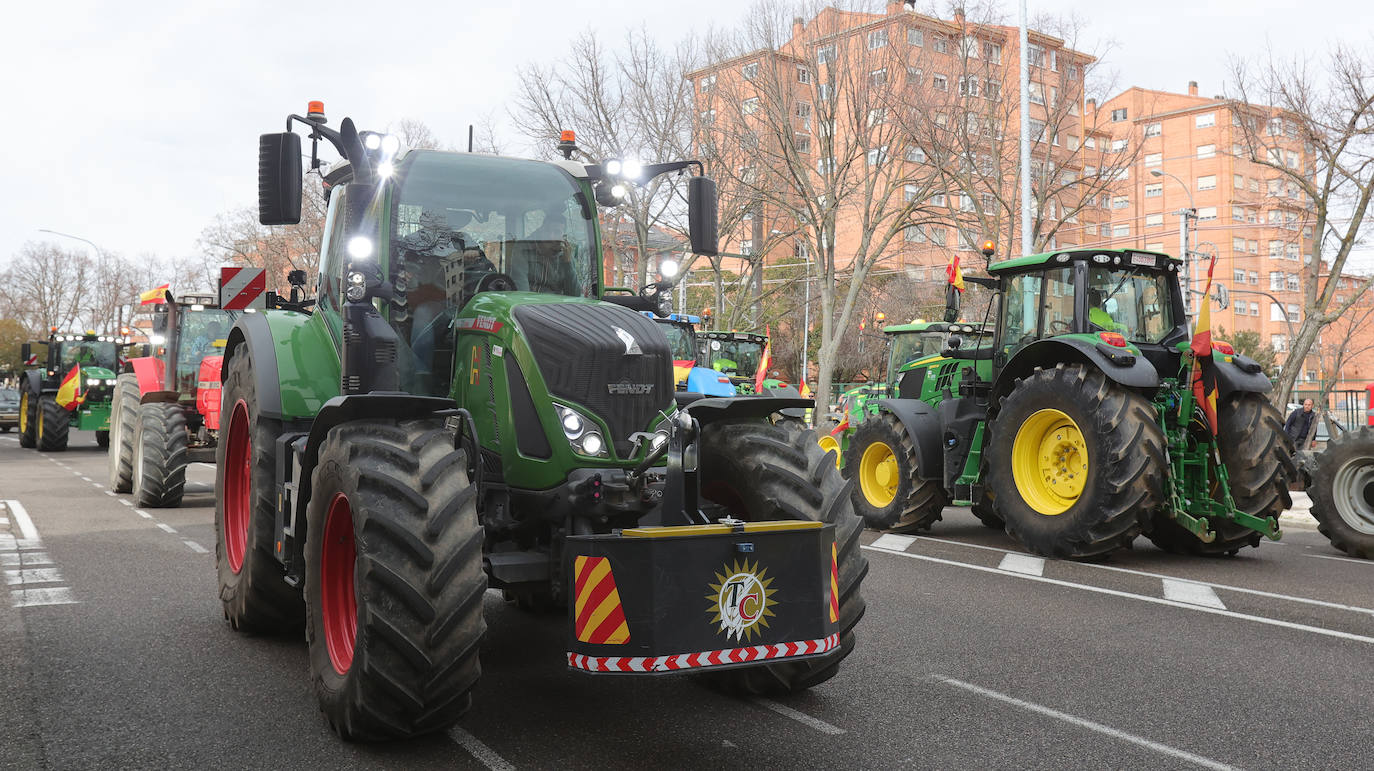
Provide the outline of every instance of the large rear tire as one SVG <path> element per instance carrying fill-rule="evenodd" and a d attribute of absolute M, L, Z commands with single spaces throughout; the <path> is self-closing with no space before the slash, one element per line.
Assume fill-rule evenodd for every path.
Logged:
<path fill-rule="evenodd" d="M 188 435 L 184 410 L 180 405 L 173 403 L 150 403 L 140 405 L 133 440 L 134 447 L 132 492 L 136 506 L 155 508 L 180 506 L 184 494 L 186 470 L 188 463 Z"/>
<path fill-rule="evenodd" d="M 919 477 L 919 462 L 914 441 L 898 418 L 890 413 L 884 412 L 866 420 L 856 428 L 850 442 L 846 466 L 855 482 L 851 496 L 855 511 L 870 528 L 902 531 L 927 530 L 942 517 L 942 510 L 950 502 L 939 478 L 926 480 Z"/>
<path fill-rule="evenodd" d="M 824 657 L 704 674 L 705 679 L 718 688 L 735 693 L 757 695 L 799 692 L 831 678 L 855 646 L 854 628 L 867 607 L 859 589 L 869 566 L 859 544 L 864 523 L 854 512 L 845 480 L 839 475 L 832 458 L 817 445 L 814 430 L 800 431 L 764 422 L 725 420 L 706 425 L 699 443 L 702 496 L 726 508 L 732 516 L 746 520 L 804 520 L 834 523 L 836 535 L 839 596 L 839 647 Z"/>
<path fill-rule="evenodd" d="M 453 435 L 440 420 L 389 421 L 357 420 L 334 427 L 323 443 L 313 477 L 307 524 L 305 596 L 310 663 L 316 692 L 329 725 L 344 738 L 355 740 L 398 739 L 447 729 L 469 708 L 471 691 L 480 674 L 478 651 L 485 629 L 481 602 L 487 585 L 482 556 L 483 532 L 476 515 L 476 491 L 468 481 L 464 451 L 454 449 Z"/>
<path fill-rule="evenodd" d="M 1309 494 L 1312 500 L 1312 515 L 1318 520 L 1318 529 L 1338 549 L 1356 558 L 1374 559 L 1374 429 L 1361 427 L 1330 440 L 1323 452 L 1317 455 Z"/>
<path fill-rule="evenodd" d="M 37 433 L 37 400 L 28 390 L 24 390 L 21 394 L 19 437 L 21 448 L 35 448 Z"/>
<path fill-rule="evenodd" d="M 39 419 L 37 429 L 37 444 L 40 451 L 49 452 L 64 451 L 68 448 L 70 411 L 58 405 L 54 396 L 42 396 L 39 403 Z"/>
<path fill-rule="evenodd" d="M 238 344 L 227 367 L 222 399 L 226 427 L 217 448 L 216 519 L 216 557 L 219 593 L 226 619 L 235 630 L 268 633 L 300 629 L 304 614 L 300 592 L 286 584 L 282 568 L 274 556 L 275 504 L 275 441 L 282 431 L 281 421 L 261 416 L 252 362 L 247 344 Z"/>
<path fill-rule="evenodd" d="M 1293 505 L 1287 485 L 1298 477 L 1292 445 L 1283 430 L 1283 417 L 1263 395 L 1255 393 L 1233 393 L 1218 405 L 1218 443 L 1222 460 L 1229 477 L 1232 497 L 1238 509 L 1257 517 L 1276 517 Z M 1161 511 L 1147 537 L 1160 548 L 1170 552 L 1210 556 L 1233 556 L 1244 546 L 1258 546 L 1263 537 L 1260 533 L 1235 523 L 1217 518 L 1208 519 L 1216 538 L 1210 543 L 1203 542 Z"/>
<path fill-rule="evenodd" d="M 133 436 L 140 396 L 140 392 L 136 373 L 125 373 L 118 376 L 113 396 L 111 412 L 110 450 L 108 454 L 109 478 L 109 488 L 118 493 L 129 493 L 132 489 Z"/>
<path fill-rule="evenodd" d="M 1160 504 L 1165 461 L 1165 439 L 1150 402 L 1108 380 L 1102 372 L 1081 365 L 1058 364 L 1052 369 L 1041 369 L 1018 381 L 1011 392 L 1002 399 L 993 428 L 988 457 L 988 483 L 998 516 L 1005 521 L 1007 531 L 1034 553 L 1053 558 L 1097 559 L 1130 544 Z"/>

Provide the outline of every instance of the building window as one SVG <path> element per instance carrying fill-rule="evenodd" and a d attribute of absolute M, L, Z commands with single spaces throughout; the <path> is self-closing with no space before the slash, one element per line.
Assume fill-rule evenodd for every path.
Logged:
<path fill-rule="evenodd" d="M 1112 200 L 1112 209 L 1125 209 L 1129 207 L 1129 200 L 1128 196 L 1115 196 Z"/>
<path fill-rule="evenodd" d="M 958 93 L 963 96 L 977 97 L 979 94 L 979 88 L 980 78 L 973 76 L 961 76 L 958 81 Z M 970 116 L 975 118 L 978 116 Z"/>
<path fill-rule="evenodd" d="M 1245 270 L 1234 270 L 1234 282 L 1237 284 L 1241 284 L 1245 283 Z"/>
<path fill-rule="evenodd" d="M 888 44 L 888 31 L 885 29 L 871 31 L 868 35 L 867 42 L 868 50 L 875 50 L 884 47 Z"/>
<path fill-rule="evenodd" d="M 1280 352 L 1286 351 L 1286 335 L 1282 334 L 1273 334 L 1271 337 L 1271 345 L 1275 351 Z M 1281 309 L 1277 315 L 1271 313 L 1271 320 L 1280 321 L 1286 320 L 1282 316 Z"/>
<path fill-rule="evenodd" d="M 1162 153 L 1149 153 L 1144 155 L 1144 165 L 1148 167 L 1151 166 L 1158 166 L 1162 164 Z"/>
<path fill-rule="evenodd" d="M 967 59 L 975 59 L 979 58 L 979 45 L 977 40 L 970 36 L 964 36 L 959 40 L 960 55 Z"/>
<path fill-rule="evenodd" d="M 794 114 L 796 118 L 801 124 L 802 128 L 809 130 L 811 127 L 811 118 L 812 108 L 809 103 L 802 102 L 798 102 L 794 109 Z"/>
<path fill-rule="evenodd" d="M 745 80 L 753 80 L 758 76 L 759 68 L 759 64 L 756 62 L 744 64 L 741 70 L 741 74 Z"/>
<path fill-rule="evenodd" d="M 1269 287 L 1271 291 L 1278 291 L 1284 289 L 1285 284 L 1284 273 L 1276 271 L 1271 271 L 1269 274 Z"/>
<path fill-rule="evenodd" d="M 811 137 L 808 134 L 794 134 L 794 143 L 797 154 L 809 154 L 810 150 Z"/>
<path fill-rule="evenodd" d="M 1260 315 L 1260 307 L 1258 302 L 1249 302 L 1250 315 L 1257 317 L 1261 316 Z"/>
<path fill-rule="evenodd" d="M 823 64 L 833 62 L 836 57 L 836 46 L 832 44 L 817 47 L 816 57 L 818 64 Z"/>
<path fill-rule="evenodd" d="M 832 157 L 818 159 L 816 167 L 819 174 L 826 174 L 832 172 L 834 168 L 834 158 Z"/>
<path fill-rule="evenodd" d="M 1127 148 L 1128 144 L 1128 140 L 1124 138 L 1113 140 L 1110 147 L 1110 152 L 1117 153 L 1124 152 Z"/>
<path fill-rule="evenodd" d="M 960 194 L 959 199 L 959 210 L 963 212 L 974 212 L 974 204 L 973 199 L 970 195 L 964 194 Z"/>
<path fill-rule="evenodd" d="M 1211 207 L 1202 207 L 1197 210 L 1198 221 L 1214 220 L 1218 218 L 1218 214 L 1217 207 L 1213 206 Z"/>
<path fill-rule="evenodd" d="M 716 81 L 716 74 L 712 74 L 701 77 L 698 82 L 698 89 L 699 93 L 708 93 L 713 87 Z"/>
<path fill-rule="evenodd" d="M 917 243 L 925 243 L 927 240 L 926 234 L 923 227 L 919 225 L 909 225 L 904 228 L 903 236 L 905 241 Z"/>
<path fill-rule="evenodd" d="M 1147 184 L 1144 189 L 1144 194 L 1145 198 L 1160 197 L 1162 196 L 1163 183 L 1153 183 L 1151 184 Z"/>
<path fill-rule="evenodd" d="M 1161 136 L 1162 132 L 1162 123 L 1153 123 L 1147 125 L 1144 130 L 1144 137 L 1148 138 Z"/>
<path fill-rule="evenodd" d="M 943 91 L 947 91 L 947 79 L 945 75 L 937 74 L 932 76 L 931 86 L 934 90 Z"/>
<path fill-rule="evenodd" d="M 1002 47 L 999 44 L 988 42 L 984 42 L 982 46 L 984 58 L 992 63 L 1001 64 Z"/>
<path fill-rule="evenodd" d="M 1266 127 L 1266 136 L 1275 136 L 1282 133 L 1282 119 L 1276 117 L 1268 120 Z"/>
<path fill-rule="evenodd" d="M 1247 252 L 1254 254 L 1258 254 L 1259 252 L 1258 240 L 1247 240 Z M 1250 283 L 1258 283 L 1257 277 Z"/>
<path fill-rule="evenodd" d="M 1157 213 L 1155 214 L 1147 214 L 1145 218 L 1145 225 L 1147 228 L 1152 227 L 1159 227 L 1163 225 L 1163 213 Z"/>
<path fill-rule="evenodd" d="M 947 206 L 947 197 L 945 193 L 934 193 L 930 199 L 930 203 L 932 206 L 945 207 Z"/>
<path fill-rule="evenodd" d="M 948 53 L 948 39 L 942 34 L 937 33 L 933 38 L 932 43 L 932 50 L 938 53 Z"/>
<path fill-rule="evenodd" d="M 1271 239 L 1268 243 L 1268 251 L 1267 256 L 1274 258 L 1282 257 L 1283 251 L 1283 241 Z"/>
<path fill-rule="evenodd" d="M 1126 223 L 1121 224 L 1112 225 L 1112 236 L 1116 238 L 1130 236 L 1130 226 Z"/>
<path fill-rule="evenodd" d="M 1301 313 L 1298 305 L 1294 304 L 1288 304 L 1287 306 L 1288 320 L 1294 322 L 1301 322 Z M 1308 376 L 1309 380 L 1314 379 L 1315 375 L 1309 371 Z"/>
<path fill-rule="evenodd" d="M 919 190 L 917 185 L 909 184 L 904 186 L 904 201 L 908 203 L 915 201 L 917 199 Z"/>
<path fill-rule="evenodd" d="M 1215 189 L 1217 185 L 1216 176 L 1214 175 L 1203 176 L 1197 177 L 1196 188 L 1199 191 Z"/>
<path fill-rule="evenodd" d="M 1233 187 L 1235 191 L 1240 191 L 1244 189 L 1244 176 L 1236 173 L 1233 177 Z"/>
<path fill-rule="evenodd" d="M 826 82 L 818 84 L 817 92 L 819 100 L 826 103 L 833 101 L 832 98 L 835 92 L 832 86 Z"/>
<path fill-rule="evenodd" d="M 1249 271 L 1248 274 L 1249 284 L 1259 286 L 1259 275 L 1257 271 Z M 1257 251 L 1254 245 L 1256 242 L 1251 242 L 1251 251 Z M 1257 311 L 1255 315 L 1258 315 Z"/>
<path fill-rule="evenodd" d="M 1206 128 L 1215 126 L 1215 112 L 1210 112 L 1197 115 L 1195 118 L 1195 128 Z"/>
<path fill-rule="evenodd" d="M 886 162 L 888 155 L 888 148 L 886 145 L 878 148 L 870 149 L 866 155 L 868 166 L 876 166 Z"/>
<path fill-rule="evenodd" d="M 1028 45 L 1027 54 L 1028 66 L 1044 68 L 1045 52 L 1042 47 L 1034 45 Z"/>
<path fill-rule="evenodd" d="M 1117 109 L 1113 109 L 1110 115 L 1111 122 L 1121 122 L 1127 120 L 1127 116 L 1128 112 L 1127 108 L 1119 108 Z"/>
<path fill-rule="evenodd" d="M 1197 159 L 1203 159 L 1215 157 L 1216 153 L 1215 144 L 1207 144 L 1197 146 Z"/>
<path fill-rule="evenodd" d="M 886 122 L 886 110 L 883 108 L 875 108 L 869 110 L 867 118 L 867 124 L 870 128 L 882 124 Z"/>
<path fill-rule="evenodd" d="M 1029 102 L 1037 104 L 1044 105 L 1045 103 L 1043 83 L 1031 82 L 1029 85 Z"/>
<path fill-rule="evenodd" d="M 911 145 L 905 150 L 904 157 L 906 161 L 916 163 L 926 163 L 927 157 L 923 149 L 917 146 Z"/>
<path fill-rule="evenodd" d="M 804 84 L 810 84 L 812 81 L 812 74 L 810 69 L 804 65 L 797 65 L 796 72 L 797 82 Z"/>
<path fill-rule="evenodd" d="M 908 80 L 911 85 L 921 85 L 923 82 L 923 69 L 916 67 L 907 67 L 906 70 Z"/>
<path fill-rule="evenodd" d="M 752 239 L 748 239 L 740 241 L 740 253 L 745 256 L 752 255 L 753 245 Z"/>
<path fill-rule="evenodd" d="M 887 72 L 886 67 L 870 72 L 868 80 L 870 86 L 881 86 L 887 82 Z"/>
<path fill-rule="evenodd" d="M 756 97 L 746 98 L 742 103 L 742 113 L 745 115 L 750 115 L 758 111 L 759 105 L 759 99 Z"/>
<path fill-rule="evenodd" d="M 909 45 L 916 46 L 923 46 L 924 41 L 923 30 L 911 28 L 907 30 L 907 41 Z"/>
<path fill-rule="evenodd" d="M 1295 243 L 1288 243 L 1285 247 L 1285 253 L 1287 258 L 1294 261 L 1298 260 L 1300 256 L 1299 251 L 1299 246 Z"/>

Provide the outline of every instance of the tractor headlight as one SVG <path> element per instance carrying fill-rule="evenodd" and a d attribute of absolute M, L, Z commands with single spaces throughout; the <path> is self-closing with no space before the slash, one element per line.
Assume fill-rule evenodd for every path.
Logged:
<path fill-rule="evenodd" d="M 117 381 L 116 379 L 107 379 L 103 381 L 104 385 L 108 386 L 112 386 L 116 385 Z"/>
<path fill-rule="evenodd" d="M 555 403 L 554 405 L 564 434 L 574 452 L 584 456 L 602 457 L 606 455 L 605 441 L 600 432 L 590 421 L 570 407 Z"/>
<path fill-rule="evenodd" d="M 582 454 L 594 456 L 602 454 L 603 444 L 601 437 L 598 433 L 592 432 L 583 436 L 580 443 L 580 447 Z"/>

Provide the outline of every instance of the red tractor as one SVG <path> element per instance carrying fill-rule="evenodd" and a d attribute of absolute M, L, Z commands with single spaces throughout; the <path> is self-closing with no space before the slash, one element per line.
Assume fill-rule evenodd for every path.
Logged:
<path fill-rule="evenodd" d="M 187 465 L 193 462 L 214 463 L 220 420 L 220 377 L 225 339 L 239 312 L 221 310 L 212 295 L 183 295 L 178 301 L 168 293 L 165 304 L 154 305 L 153 326 L 148 356 L 126 359 L 116 380 L 110 425 L 109 485 L 116 492 L 133 492 L 136 505 L 148 507 L 173 507 L 182 503 Z"/>

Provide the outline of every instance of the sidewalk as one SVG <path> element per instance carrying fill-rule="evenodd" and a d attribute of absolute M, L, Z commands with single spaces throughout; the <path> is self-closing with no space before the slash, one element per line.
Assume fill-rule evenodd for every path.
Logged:
<path fill-rule="evenodd" d="M 1280 516 L 1280 526 L 1302 529 L 1316 529 L 1318 523 L 1310 512 L 1312 505 L 1311 499 L 1305 492 L 1296 491 L 1291 493 L 1293 504 L 1292 508 L 1284 511 Z"/>

